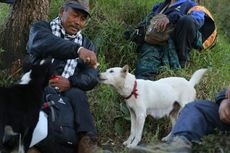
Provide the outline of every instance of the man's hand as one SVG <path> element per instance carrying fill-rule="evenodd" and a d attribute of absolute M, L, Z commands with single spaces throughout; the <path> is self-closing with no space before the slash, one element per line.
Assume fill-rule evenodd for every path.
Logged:
<path fill-rule="evenodd" d="M 154 27 L 155 30 L 156 28 L 157 32 L 163 32 L 167 29 L 166 28 L 170 21 L 169 20 L 167 17 L 168 16 L 164 16 L 164 17 L 158 19 L 155 24 Z"/>
<path fill-rule="evenodd" d="M 224 122 L 225 123 L 230 124 L 230 99 L 224 99 L 221 103 L 219 108 L 219 112 L 220 120 Z"/>
<path fill-rule="evenodd" d="M 54 79 L 50 79 L 49 82 L 50 85 L 54 87 L 60 92 L 62 92 L 68 90 L 70 87 L 71 86 L 69 80 L 61 76 L 55 76 L 55 78 Z"/>
<path fill-rule="evenodd" d="M 94 52 L 82 47 L 81 49 L 80 47 L 79 54 L 79 58 L 81 59 L 87 64 L 94 68 L 97 66 L 97 58 L 95 53 Z"/>

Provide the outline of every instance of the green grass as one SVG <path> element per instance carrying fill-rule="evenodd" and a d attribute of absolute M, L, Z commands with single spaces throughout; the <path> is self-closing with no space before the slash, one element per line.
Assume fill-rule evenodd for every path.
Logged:
<path fill-rule="evenodd" d="M 1 11 L 0 16 L 0 26 L 2 26 L 5 22 L 7 18 L 9 13 L 8 12 L 10 8 L 10 5 L 4 3 L 0 3 L 0 13 Z"/>
<path fill-rule="evenodd" d="M 222 37 L 224 36 L 219 36 L 217 45 L 212 50 L 208 50 L 200 52 L 193 50 L 191 56 L 191 61 L 187 64 L 185 68 L 177 71 L 173 71 L 166 68 L 165 71 L 159 74 L 158 78 L 170 76 L 181 76 L 189 79 L 194 71 L 200 68 L 208 68 L 208 73 L 204 77 L 200 83 L 196 86 L 197 92 L 197 97 L 200 99 L 213 99 L 216 93 L 221 89 L 229 85 L 230 79 L 230 56 L 229 52 L 230 44 Z M 124 99 L 121 98 L 112 87 L 100 84 L 93 90 L 88 94 L 90 98 L 91 108 L 97 123 L 98 132 L 102 138 L 102 143 L 107 142 L 109 137 L 110 139 L 109 145 L 113 147 L 114 151 L 118 152 L 123 151 L 124 148 L 120 150 L 118 149 L 124 140 L 128 137 L 129 133 L 130 123 L 128 111 L 125 107 Z M 168 119 L 154 120 L 149 117 L 146 122 L 144 131 L 143 136 L 143 142 L 152 143 L 159 140 L 164 136 L 166 136 L 170 129 L 170 125 L 168 123 Z M 206 138 L 202 144 L 202 145 L 195 146 L 194 152 L 200 149 L 205 150 L 202 146 L 208 147 L 205 152 L 213 152 L 213 148 L 216 152 L 216 147 L 220 146 L 225 150 L 229 149 L 229 146 L 224 143 L 223 146 L 219 143 L 214 143 L 210 146 L 210 139 L 215 139 L 219 140 L 221 136 L 225 138 L 229 138 L 220 134 L 218 135 L 212 135 Z M 110 66 L 121 66 L 120 61 L 117 61 L 117 63 L 109 65 L 107 64 L 103 66 L 102 71 Z M 116 53 L 110 53 L 113 55 Z M 101 60 L 100 56 L 98 60 Z M 101 61 L 103 63 L 105 59 Z"/>
<path fill-rule="evenodd" d="M 127 64 L 130 66 L 130 72 L 133 73 L 136 61 L 136 45 L 133 43 L 123 39 L 123 32 L 130 26 L 134 26 L 145 17 L 145 15 L 151 10 L 152 4 L 158 0 L 151 1 L 147 0 L 92 0 L 91 9 L 92 17 L 88 23 L 87 27 L 84 31 L 94 42 L 98 49 L 98 58 L 100 65 L 100 70 L 103 71 L 109 67 L 120 66 Z M 130 128 L 130 120 L 129 113 L 122 98 L 117 94 L 113 88 L 105 85 L 99 84 L 96 88 L 88 92 L 90 107 L 93 114 L 100 138 L 102 144 L 108 147 L 115 152 L 120 153 L 126 153 L 127 149 L 122 146 L 122 142 L 128 137 Z M 170 76 L 180 76 L 189 79 L 194 71 L 200 68 L 208 68 L 208 72 L 197 87 L 198 98 L 205 99 L 213 99 L 216 92 L 230 84 L 230 41 L 226 37 L 226 32 L 221 27 L 219 32 L 217 45 L 213 49 L 200 52 L 193 50 L 191 53 L 191 59 L 184 69 L 173 71 L 167 68 L 159 74 L 158 78 Z M 200 152 L 217 153 L 222 151 L 229 152 L 229 139 L 228 134 L 223 134 L 217 132 L 212 135 L 205 137 L 201 145 L 194 146 L 194 153 L 202 153 Z M 156 120 L 148 117 L 146 122 L 142 141 L 146 143 L 152 143 L 158 141 L 169 132 L 170 128 L 167 118 Z M 61 0 L 51 0 L 50 18 L 55 17 L 58 13 L 58 8 L 61 4 Z M 0 26 L 5 22 L 8 8 L 8 6 L 0 4 Z M 2 72 L 0 74 L 0 84 L 5 84 L 12 81 L 9 75 Z M 219 11 L 215 15 L 218 26 L 222 26 L 222 20 L 219 20 Z"/>
<path fill-rule="evenodd" d="M 136 45 L 123 39 L 123 33 L 129 25 L 134 26 L 140 21 L 141 21 L 151 8 L 152 5 L 147 5 L 148 1 L 116 1 L 116 2 L 109 0 L 105 2 L 104 0 L 99 0 L 95 2 L 92 12 L 92 18 L 88 24 L 88 28 L 86 31 L 97 46 L 99 51 L 100 70 L 103 71 L 107 68 L 117 66 L 122 66 L 129 63 L 131 73 L 134 72 L 136 59 Z M 128 152 L 122 145 L 122 142 L 128 137 L 130 128 L 130 123 L 128 110 L 126 109 L 124 101 L 111 87 L 104 85 L 98 85 L 95 89 L 89 92 L 89 96 L 91 105 L 91 109 L 95 118 L 97 127 L 102 143 L 111 146 L 114 152 Z M 230 80 L 230 56 L 229 51 L 230 47 L 229 42 L 221 33 L 218 37 L 218 43 L 213 49 L 200 52 L 193 50 L 191 54 L 191 61 L 187 64 L 185 68 L 177 71 L 173 71 L 166 68 L 158 77 L 158 78 L 170 76 L 181 76 L 189 79 L 194 71 L 200 68 L 208 68 L 208 72 L 204 77 L 200 84 L 196 87 L 198 95 L 198 98 L 205 99 L 213 99 L 216 92 L 229 84 Z M 154 120 L 148 116 L 143 135 L 143 142 L 152 143 L 159 140 L 169 132 L 170 126 L 167 118 L 159 120 Z M 211 147 L 208 142 L 209 138 L 207 138 L 201 146 L 194 146 L 194 152 L 200 152 L 196 150 L 201 150 L 201 147 L 207 147 L 206 152 L 212 151 L 215 146 L 215 142 Z M 218 135 L 214 135 L 213 137 L 219 139 Z M 229 148 L 226 144 L 223 148 Z"/>

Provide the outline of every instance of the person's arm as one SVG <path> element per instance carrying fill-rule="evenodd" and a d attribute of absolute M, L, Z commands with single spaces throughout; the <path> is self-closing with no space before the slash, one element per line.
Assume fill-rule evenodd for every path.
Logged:
<path fill-rule="evenodd" d="M 225 94 L 227 90 L 228 89 L 224 89 L 219 92 L 218 93 L 215 98 L 215 103 L 219 104 L 220 105 L 223 100 L 226 99 L 225 96 L 226 98 Z"/>
<path fill-rule="evenodd" d="M 78 73 L 75 73 L 72 77 L 71 75 L 68 79 L 72 87 L 76 87 L 80 89 L 85 91 L 93 89 L 98 83 L 98 70 L 91 67 L 83 63 L 78 63 Z"/>
<path fill-rule="evenodd" d="M 51 56 L 54 58 L 61 59 L 72 59 L 78 57 L 77 50 L 81 47 L 77 44 L 73 42 L 68 40 L 64 40 L 63 38 L 58 37 L 53 34 L 50 28 L 50 26 L 48 22 L 41 21 L 36 23 L 32 25 L 29 36 L 29 41 L 28 39 L 27 47 L 28 53 L 37 57 L 44 58 Z"/>
<path fill-rule="evenodd" d="M 85 91 L 90 90 L 96 86 L 98 82 L 98 69 L 96 68 L 94 68 L 85 63 L 84 62 L 84 61 L 79 59 L 78 62 L 77 66 L 75 70 L 75 73 L 67 79 L 60 76 L 57 77 L 60 79 L 56 80 L 51 80 L 50 83 L 54 86 L 58 87 L 60 92 L 62 92 L 72 87 L 75 87 Z M 83 46 L 88 49 L 92 51 L 96 54 L 97 52 L 95 45 L 93 44 L 91 40 L 89 40 L 84 34 L 83 37 Z"/>
<path fill-rule="evenodd" d="M 87 49 L 79 45 L 72 41 L 66 40 L 62 38 L 55 36 L 51 31 L 49 23 L 44 21 L 42 21 L 36 23 L 32 25 L 29 36 L 29 39 L 27 45 L 27 49 L 28 53 L 37 58 L 42 59 L 50 56 L 54 58 L 61 59 L 72 59 L 78 57 L 82 59 L 85 62 L 93 67 L 97 64 L 97 60 L 96 55 L 93 51 Z"/>
<path fill-rule="evenodd" d="M 76 71 L 73 76 L 69 77 L 69 80 L 72 87 L 76 87 L 80 89 L 85 91 L 93 89 L 97 84 L 98 82 L 98 69 L 93 69 L 95 68 L 90 67 L 87 65 L 81 60 L 79 60 L 78 63 Z M 84 47 L 89 49 L 97 53 L 97 52 L 95 45 L 91 42 L 93 41 L 89 40 L 84 34 L 83 45 Z"/>
<path fill-rule="evenodd" d="M 93 89 L 97 84 L 98 82 L 98 70 L 91 67 L 87 65 L 82 63 L 78 63 L 78 72 L 71 76 L 67 79 L 61 76 L 55 76 L 55 78 L 50 80 L 49 82 L 51 86 L 57 87 L 57 89 L 61 92 L 63 92 L 67 90 L 72 87 L 78 88 L 85 91 Z"/>
<path fill-rule="evenodd" d="M 193 18 L 195 22 L 199 29 L 200 28 L 201 28 L 204 23 L 205 17 L 205 13 L 202 11 L 200 11 L 196 10 L 198 11 L 193 11 L 188 15 L 191 15 Z"/>
<path fill-rule="evenodd" d="M 230 85 L 227 90 L 223 91 L 216 97 L 217 101 L 218 102 L 220 103 L 219 112 L 220 120 L 224 122 L 225 123 L 230 124 Z"/>

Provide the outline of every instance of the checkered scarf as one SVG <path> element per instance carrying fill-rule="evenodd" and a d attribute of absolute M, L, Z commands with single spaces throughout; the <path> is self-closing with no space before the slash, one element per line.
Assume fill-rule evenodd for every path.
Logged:
<path fill-rule="evenodd" d="M 59 17 L 58 17 L 54 19 L 50 22 L 50 26 L 52 30 L 52 32 L 55 36 L 65 38 L 63 39 L 73 41 L 81 46 L 82 44 L 82 35 L 80 30 L 77 34 L 73 35 L 70 35 L 66 34 L 65 30 L 64 29 L 61 24 L 61 21 Z M 77 58 L 75 59 L 68 59 L 63 72 L 62 75 L 63 77 L 68 78 L 74 74 L 75 69 L 77 65 Z"/>

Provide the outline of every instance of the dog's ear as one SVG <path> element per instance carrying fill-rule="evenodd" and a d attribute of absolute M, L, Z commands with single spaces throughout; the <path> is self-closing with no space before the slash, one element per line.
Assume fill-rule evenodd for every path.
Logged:
<path fill-rule="evenodd" d="M 124 78 L 126 76 L 129 71 L 129 67 L 130 66 L 127 65 L 123 66 L 122 71 L 121 69 L 122 75 L 124 75 Z"/>

